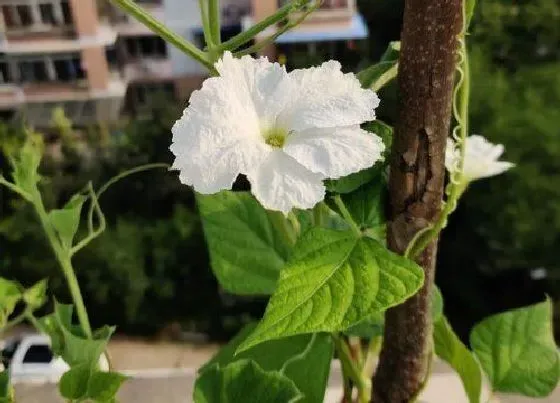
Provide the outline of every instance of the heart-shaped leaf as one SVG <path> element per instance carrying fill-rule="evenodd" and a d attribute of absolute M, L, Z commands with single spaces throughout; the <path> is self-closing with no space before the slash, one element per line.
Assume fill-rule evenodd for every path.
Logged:
<path fill-rule="evenodd" d="M 271 403 L 281 403 L 301 401 L 302 396 L 293 381 L 278 371 L 265 371 L 253 361 L 247 360 L 241 360 L 232 363 L 222 368 L 216 365 L 204 372 L 197 382 L 194 392 L 194 402 L 199 403 L 260 403 L 264 402 Z"/>
<path fill-rule="evenodd" d="M 299 241 L 288 264 L 281 273 L 277 289 L 270 300 L 263 318 L 253 333 L 243 342 L 238 351 L 246 350 L 262 342 L 293 335 L 320 332 L 338 332 L 343 331 L 365 319 L 375 312 L 381 312 L 392 306 L 399 304 L 415 293 L 421 286 L 424 278 L 422 269 L 413 262 L 389 251 L 377 242 L 369 238 L 357 238 L 351 231 L 338 231 L 316 228 L 306 233 Z"/>
<path fill-rule="evenodd" d="M 271 294 L 275 289 L 279 273 L 286 261 L 291 249 L 291 243 L 280 234 L 287 233 L 295 240 L 295 234 L 284 216 L 277 212 L 267 212 L 249 193 L 225 191 L 214 195 L 196 195 L 210 254 L 212 268 L 222 287 L 231 293 L 240 294 Z"/>
<path fill-rule="evenodd" d="M 485 319 L 474 327 L 470 336 L 471 345 L 494 390 L 509 393 L 517 393 L 533 397 L 543 397 L 549 395 L 555 388 L 560 378 L 560 354 L 554 340 L 552 328 L 552 312 L 551 301 L 547 300 L 535 305 L 498 314 Z"/>

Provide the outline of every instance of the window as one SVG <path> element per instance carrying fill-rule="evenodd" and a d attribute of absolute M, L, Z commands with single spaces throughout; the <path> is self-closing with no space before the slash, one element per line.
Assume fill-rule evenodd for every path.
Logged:
<path fill-rule="evenodd" d="M 22 26 L 29 26 L 33 24 L 33 19 L 30 6 L 26 5 L 17 5 L 16 8 L 17 14 L 19 18 L 21 27 Z"/>
<path fill-rule="evenodd" d="M 3 5 L 2 8 L 2 13 L 4 17 L 4 21 L 6 26 L 9 28 L 13 27 L 18 25 L 14 15 L 13 12 L 14 11 L 12 6 L 7 5 Z"/>
<path fill-rule="evenodd" d="M 62 12 L 63 20 L 64 24 L 72 24 L 73 21 L 72 14 L 68 0 L 62 0 L 60 4 Z"/>
<path fill-rule="evenodd" d="M 46 364 L 52 362 L 53 355 L 49 346 L 45 345 L 32 345 L 27 351 L 24 357 L 23 362 L 25 364 L 45 363 Z"/>
<path fill-rule="evenodd" d="M 36 60 L 34 61 L 23 61 L 19 62 L 19 66 L 20 76 L 21 82 L 25 83 L 32 82 L 43 82 L 49 80 L 46 66 L 45 61 L 41 60 Z"/>
<path fill-rule="evenodd" d="M 43 24 L 52 25 L 57 25 L 57 22 L 54 13 L 54 7 L 52 3 L 45 3 L 39 5 L 40 13 L 41 17 L 41 21 Z"/>
<path fill-rule="evenodd" d="M 125 41 L 126 52 L 129 57 L 132 58 L 137 58 L 139 53 L 138 46 L 138 44 L 135 38 L 126 38 Z"/>
<path fill-rule="evenodd" d="M 159 37 L 155 36 L 140 36 L 142 37 L 128 38 L 125 39 L 125 47 L 129 58 L 134 59 L 143 57 L 164 58 L 167 56 L 167 49 L 165 41 Z"/>
<path fill-rule="evenodd" d="M 85 76 L 84 70 L 82 69 L 81 62 L 80 58 L 77 56 L 67 58 L 57 58 L 53 60 L 54 64 L 55 75 L 57 80 L 66 82 L 78 80 L 84 78 Z"/>
<path fill-rule="evenodd" d="M 117 52 L 115 48 L 116 47 L 110 46 L 106 48 L 106 58 L 109 66 L 112 67 L 117 67 L 118 65 L 118 61 Z"/>
<path fill-rule="evenodd" d="M 0 61 L 0 84 L 3 83 L 9 83 L 13 81 L 10 70 L 9 63 L 5 61 Z"/>

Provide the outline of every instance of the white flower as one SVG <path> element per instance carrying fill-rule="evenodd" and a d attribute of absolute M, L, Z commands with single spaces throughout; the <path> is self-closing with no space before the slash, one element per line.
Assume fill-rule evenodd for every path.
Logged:
<path fill-rule="evenodd" d="M 265 208 L 287 213 L 294 207 L 305 209 L 313 206 L 324 198 L 325 188 L 322 181 L 327 178 L 339 178 L 371 166 L 381 158 L 384 146 L 380 138 L 361 129 L 359 124 L 375 119 L 375 109 L 380 102 L 374 91 L 362 89 L 354 74 L 342 74 L 340 63 L 333 61 L 326 62 L 320 67 L 286 72 L 285 68 L 264 58 L 254 59 L 248 56 L 236 60 L 228 51 L 215 66 L 221 76 L 207 79 L 200 90 L 193 93 L 188 107 L 173 128 L 173 143 L 170 148 L 176 157 L 173 168 L 179 170 L 181 183 L 192 185 L 199 193 L 210 194 L 225 189 L 230 189 L 238 174 L 245 174 L 250 182 L 253 193 Z"/>
<path fill-rule="evenodd" d="M 508 162 L 498 160 L 504 151 L 504 146 L 500 144 L 496 145 L 492 144 L 485 137 L 478 135 L 473 135 L 466 138 L 464 163 L 463 170 L 463 179 L 468 182 L 478 179 L 498 175 L 512 168 L 515 164 Z M 460 159 L 460 153 L 455 143 L 452 139 L 448 138 L 445 162 L 446 167 L 448 171 L 452 172 L 456 170 Z"/>

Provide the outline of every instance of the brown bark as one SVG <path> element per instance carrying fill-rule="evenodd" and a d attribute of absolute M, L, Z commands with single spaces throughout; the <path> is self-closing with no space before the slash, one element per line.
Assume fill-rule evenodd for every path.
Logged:
<path fill-rule="evenodd" d="M 441 209 L 445 174 L 444 161 L 445 146 L 450 127 L 451 106 L 458 38 L 462 25 L 462 0 L 407 0 L 405 6 L 398 79 L 399 91 L 399 111 L 391 157 L 390 192 L 391 211 L 387 238 L 390 249 L 402 255 L 415 233 L 436 219 Z M 376 375 L 373 380 L 373 402 L 378 403 L 394 403 L 409 402 L 417 395 L 426 376 L 432 330 L 430 296 L 433 287 L 437 241 L 433 241 L 416 260 L 425 270 L 425 283 L 420 292 L 402 305 L 387 311 L 384 342 Z"/>

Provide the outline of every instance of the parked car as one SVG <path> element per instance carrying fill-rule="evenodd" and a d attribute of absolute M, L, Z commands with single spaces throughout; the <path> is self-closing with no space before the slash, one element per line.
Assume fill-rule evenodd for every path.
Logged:
<path fill-rule="evenodd" d="M 40 334 L 29 334 L 17 337 L 7 341 L 2 347 L 2 363 L 9 372 L 12 383 L 25 382 L 57 382 L 64 373 L 69 369 L 69 365 L 60 357 L 55 357 L 50 346 L 50 340 L 48 336 Z M 108 370 L 108 362 L 105 356 L 100 357 L 100 367 L 104 370 Z"/>

